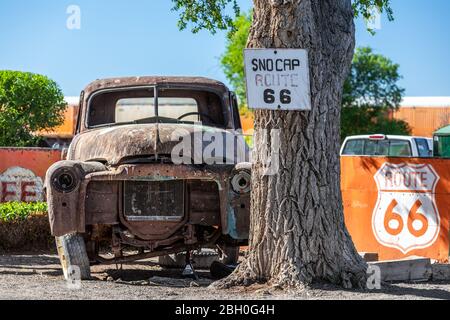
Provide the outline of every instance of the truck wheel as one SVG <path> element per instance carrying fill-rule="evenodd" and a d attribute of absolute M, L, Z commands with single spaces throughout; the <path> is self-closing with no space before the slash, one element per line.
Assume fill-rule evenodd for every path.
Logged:
<path fill-rule="evenodd" d="M 240 247 L 238 246 L 233 246 L 225 245 L 220 248 L 220 255 L 219 262 L 220 262 L 225 265 L 235 265 L 237 264 L 239 259 Z"/>
<path fill-rule="evenodd" d="M 63 271 L 66 280 L 72 280 L 72 275 L 77 272 L 79 267 L 80 276 L 80 280 L 87 280 L 91 278 L 90 273 L 90 266 L 85 244 L 83 237 L 79 234 L 71 234 L 60 237 L 56 237 L 57 249 Z"/>

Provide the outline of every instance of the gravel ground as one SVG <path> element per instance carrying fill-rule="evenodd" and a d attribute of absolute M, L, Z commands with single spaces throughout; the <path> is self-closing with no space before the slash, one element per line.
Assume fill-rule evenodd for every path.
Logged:
<path fill-rule="evenodd" d="M 294 293 L 270 291 L 260 285 L 249 288 L 239 288 L 231 290 L 215 290 L 207 288 L 212 281 L 207 270 L 198 270 L 199 280 L 194 281 L 180 277 L 181 270 L 167 270 L 150 264 L 146 261 L 125 265 L 121 271 L 116 270 L 116 266 L 98 266 L 92 267 L 92 275 L 94 280 L 82 282 L 81 289 L 69 289 L 63 278 L 59 263 L 58 257 L 50 254 L 32 254 L 28 255 L 0 255 L 0 299 L 41 299 L 48 300 L 73 299 L 140 300 L 163 299 L 194 299 L 198 300 L 225 299 L 364 299 L 450 299 L 450 283 L 416 283 L 384 284 L 381 290 L 367 291 L 343 290 L 334 286 L 324 285 L 315 285 L 312 289 Z"/>

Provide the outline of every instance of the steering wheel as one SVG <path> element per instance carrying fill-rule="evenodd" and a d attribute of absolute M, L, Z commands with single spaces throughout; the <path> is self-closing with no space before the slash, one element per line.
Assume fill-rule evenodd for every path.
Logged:
<path fill-rule="evenodd" d="M 211 123 L 215 123 L 215 120 L 213 119 L 208 115 L 204 113 L 198 112 L 189 112 L 191 113 L 187 113 L 180 116 L 177 120 L 181 120 L 189 116 L 196 115 L 200 115 L 203 119 L 203 117 L 209 119 Z"/>

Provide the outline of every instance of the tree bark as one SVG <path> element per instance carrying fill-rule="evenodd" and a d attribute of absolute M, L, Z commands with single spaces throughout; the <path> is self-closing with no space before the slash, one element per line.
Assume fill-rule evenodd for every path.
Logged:
<path fill-rule="evenodd" d="M 361 287 L 365 285 L 367 266 L 359 256 L 344 223 L 342 200 L 340 186 L 340 113 L 343 85 L 350 69 L 355 43 L 355 31 L 351 0 L 254 0 L 254 21 L 251 29 L 248 46 L 254 48 L 299 48 L 308 49 L 309 53 L 312 107 L 312 111 L 281 111 L 255 110 L 255 150 L 253 156 L 251 222 L 249 255 L 231 276 L 217 283 L 217 287 L 228 287 L 234 285 L 248 285 L 255 282 L 266 282 L 271 285 L 285 287 L 302 287 L 315 281 L 326 281 L 346 287 Z M 279 147 L 280 167 L 276 175 L 264 175 L 264 163 L 269 162 L 270 150 L 274 147 Z M 274 145 L 278 142 L 264 135 L 262 130 L 280 129 L 279 146 Z"/>

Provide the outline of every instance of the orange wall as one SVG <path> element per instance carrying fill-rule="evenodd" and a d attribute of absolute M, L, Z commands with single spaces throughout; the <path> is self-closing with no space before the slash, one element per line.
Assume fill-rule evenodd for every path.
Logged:
<path fill-rule="evenodd" d="M 23 167 L 31 170 L 39 177 L 44 178 L 47 170 L 52 164 L 60 160 L 61 160 L 61 151 L 57 150 L 40 148 L 0 148 L 0 173 L 11 167 Z"/>
<path fill-rule="evenodd" d="M 450 106 L 448 107 L 401 107 L 398 111 L 394 112 L 394 118 L 408 122 L 408 123 L 412 129 L 412 135 L 421 136 L 432 137 L 433 133 L 440 128 L 449 124 L 450 122 Z"/>
<path fill-rule="evenodd" d="M 54 163 L 61 159 L 61 151 L 49 149 L 29 148 L 0 148 L 0 202 L 17 201 L 24 201 L 29 202 L 43 200 L 43 184 L 47 169 Z"/>
<path fill-rule="evenodd" d="M 438 159 L 349 157 L 341 157 L 342 177 L 341 181 L 346 225 L 359 252 L 377 252 L 381 260 L 399 259 L 414 255 L 427 257 L 447 262 L 449 254 L 450 185 L 450 160 Z M 423 193 L 402 187 L 398 191 L 381 193 L 380 198 L 384 198 L 384 204 L 379 201 L 379 192 L 375 178 L 377 171 L 386 163 L 394 164 L 427 165 L 432 167 L 439 177 L 434 193 Z M 375 224 L 375 216 L 386 218 L 386 212 L 399 212 L 402 210 L 403 223 L 402 233 L 395 235 L 394 229 L 388 230 L 391 225 Z M 428 217 L 424 223 L 422 215 L 417 215 L 411 220 L 414 210 L 408 202 L 415 201 L 415 196 L 426 204 L 433 199 L 433 194 L 435 198 L 435 204 L 440 217 L 440 224 L 436 229 L 432 225 L 432 217 L 435 211 L 432 205 L 420 207 L 417 212 L 424 214 Z M 422 219 L 422 226 L 429 226 L 423 230 L 437 230 L 434 234 L 437 240 L 425 242 L 426 236 L 412 236 L 408 221 L 415 222 L 416 217 Z M 386 204 L 391 203 L 391 195 L 399 205 L 390 211 Z M 414 168 L 407 176 L 410 181 L 416 181 L 420 175 L 416 174 L 414 179 Z M 376 240 L 382 238 L 391 237 L 390 241 L 396 242 L 398 244 L 389 243 L 387 247 L 382 240 Z M 402 252 L 401 244 L 407 243 L 410 247 L 407 252 Z M 424 183 L 430 183 L 432 179 L 428 177 Z M 391 223 L 389 216 L 384 223 Z M 413 249 L 419 245 L 426 247 Z M 418 172 L 426 169 L 417 169 Z M 393 174 L 388 176 L 394 176 L 401 177 Z M 396 181 L 401 181 L 400 177 Z M 401 209 L 402 205 L 405 209 Z"/>

